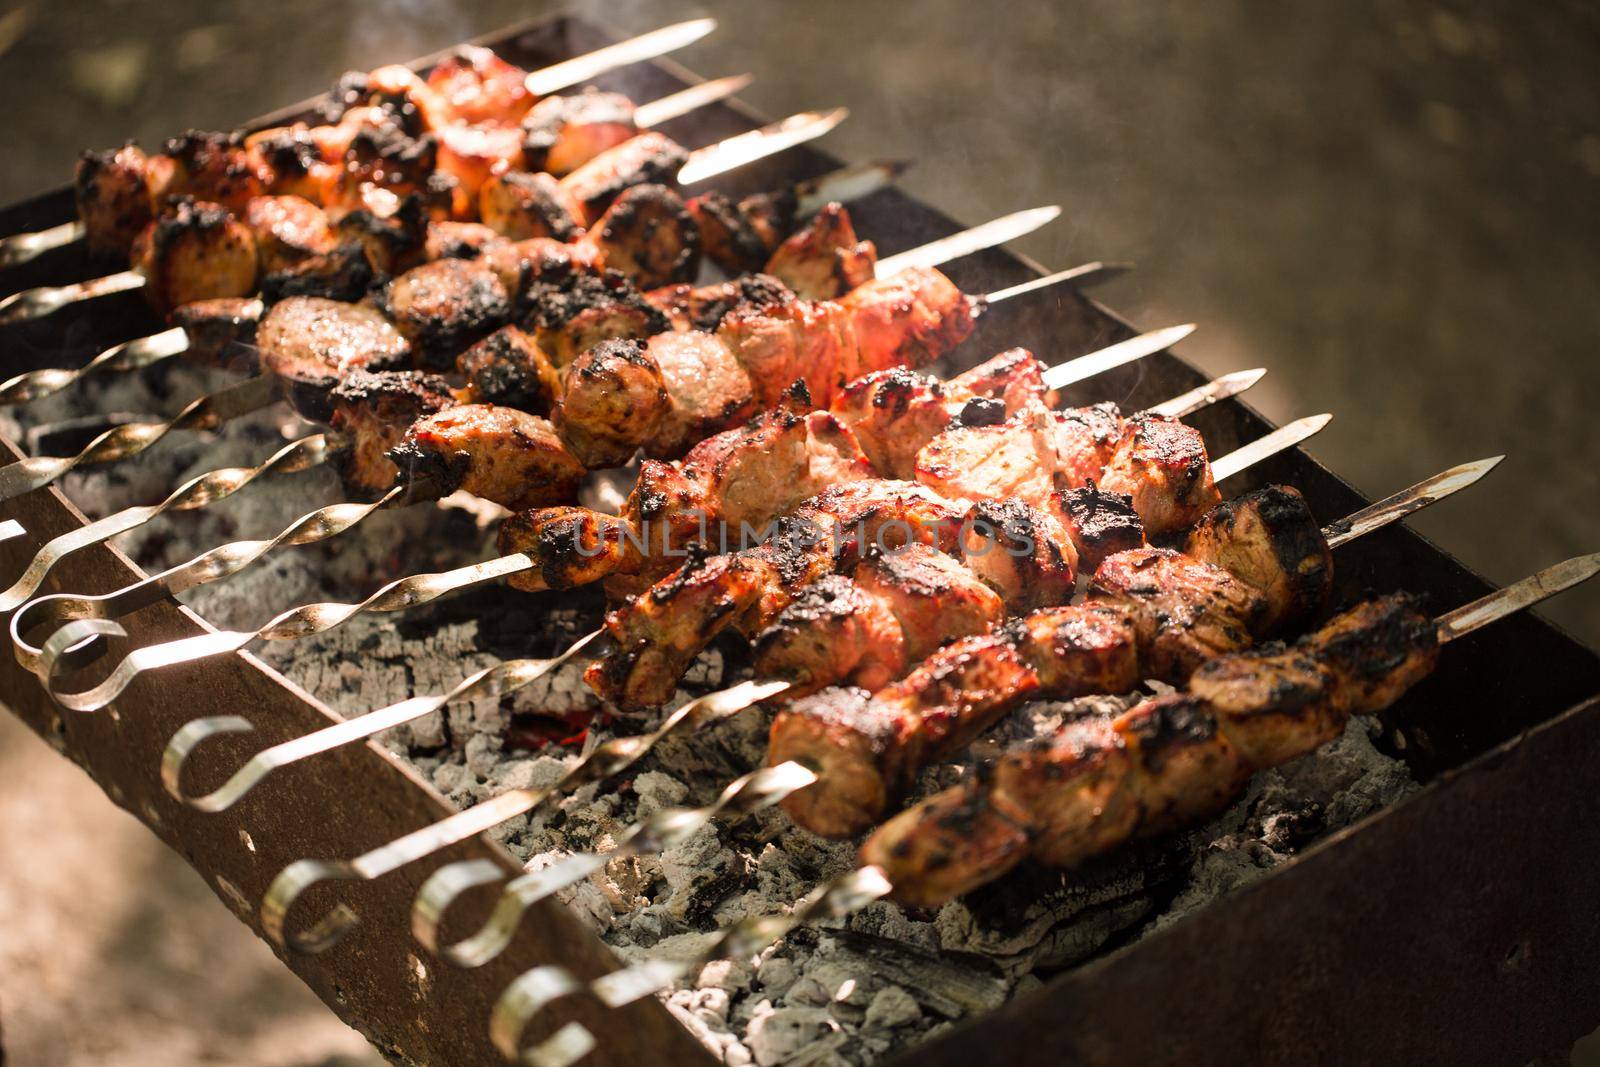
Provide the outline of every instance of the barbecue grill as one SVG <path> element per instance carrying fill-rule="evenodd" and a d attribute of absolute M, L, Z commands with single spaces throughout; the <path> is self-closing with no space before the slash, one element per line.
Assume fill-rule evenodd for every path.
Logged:
<path fill-rule="evenodd" d="M 1105 953 L 900 1054 L 905 1062 L 1236 1062 L 1241 1050 L 1275 1062 L 1524 1062 L 1562 1049 L 1600 1023 L 1600 926 L 1600 812 L 1589 797 L 1600 762 L 1600 657 L 1526 612 L 1452 650 L 1437 672 L 1383 716 L 1382 746 L 1426 785 L 1419 793 L 1322 841 L 1257 881 L 1138 941 Z M 251 654 L 191 662 L 135 681 L 108 715 L 60 711 L 29 672 L 0 655 L 0 683 L 13 710 L 189 861 L 243 921 L 259 928 L 258 904 L 277 871 L 300 857 L 350 857 L 434 821 L 454 809 L 414 768 L 374 743 L 332 750 L 218 814 L 200 814 L 174 801 L 160 783 L 160 752 L 194 713 L 243 713 L 257 725 L 251 736 L 218 740 L 192 768 L 194 791 L 215 787 L 254 750 L 325 727 L 339 716 Z M 283 958 L 336 1012 L 397 1063 L 500 1063 L 486 1026 L 492 1007 L 511 979 L 539 964 L 561 963 L 586 980 L 615 969 L 612 953 L 560 902 L 537 903 L 506 952 L 483 968 L 459 970 L 430 955 L 410 935 L 411 902 L 433 868 L 466 858 L 489 862 L 513 877 L 522 866 L 500 845 L 478 838 L 377 880 L 316 891 L 316 910 L 344 900 L 363 920 L 334 951 Z M 995 307 L 958 355 L 967 359 L 1021 344 L 1057 359 L 1132 336 L 1130 324 L 1075 290 Z M 1408 529 L 1394 526 L 1341 553 L 1336 600 L 1371 588 L 1407 588 L 1444 610 L 1486 593 L 1487 583 Z M 569 996 L 538 1018 L 530 1043 L 576 1020 L 598 1037 L 592 1063 L 712 1063 L 716 1060 L 676 1017 L 651 998 L 614 1012 Z M 8 328 L 13 369 L 78 364 L 106 346 L 160 328 L 135 294 L 120 294 Z M 888 254 L 952 232 L 953 221 L 891 188 L 851 206 L 860 227 Z M 610 43 L 604 30 L 557 16 L 475 41 L 530 69 Z M 0 505 L 27 532 L 0 543 L 0 580 L 17 575 L 40 544 L 87 521 L 53 486 Z M 1165 353 L 1099 377 L 1085 396 L 1143 406 L 1199 385 L 1204 377 L 1179 357 Z M 1364 502 L 1352 487 L 1297 451 L 1251 468 L 1248 486 L 1282 482 L 1299 487 L 1317 516 L 1346 515 Z M 106 592 L 145 576 L 125 555 L 99 545 L 56 568 L 41 591 Z M 802 147 L 728 175 L 721 187 L 741 194 L 819 175 L 841 165 L 817 150 Z M 168 600 L 136 615 L 111 653 L 206 631 L 200 616 Z M 953 265 L 948 272 L 969 293 L 1022 282 L 1044 269 L 1011 253 L 990 250 Z M 517 617 L 535 620 L 515 655 L 549 655 L 571 635 L 537 619 L 597 604 L 588 594 L 538 594 Z M 1193 416 L 1215 454 L 1243 445 L 1269 428 L 1247 405 L 1230 400 Z M 638 100 L 655 99 L 696 79 L 668 59 L 620 69 L 599 81 Z M 3 274 L 7 292 L 98 274 L 79 249 L 62 249 Z M 0 233 L 42 229 L 72 217 L 71 193 L 64 189 L 0 212 Z M 733 101 L 677 121 L 703 144 L 766 121 Z M 464 930 L 486 919 L 491 894 L 458 905 Z M 306 116 L 309 102 L 250 124 L 263 127 Z M 465 603 L 488 605 L 505 593 L 492 589 L 466 593 Z"/>

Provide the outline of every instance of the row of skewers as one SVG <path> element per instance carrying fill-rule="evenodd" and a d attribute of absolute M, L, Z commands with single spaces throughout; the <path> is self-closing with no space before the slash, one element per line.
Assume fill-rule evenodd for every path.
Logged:
<path fill-rule="evenodd" d="M 1227 376 L 1143 412 L 1057 407 L 1062 388 L 1172 345 L 1188 328 L 1152 332 L 1054 367 L 1014 349 L 947 380 L 915 372 L 963 342 L 986 303 L 1106 273 L 1097 265 L 972 299 L 933 266 L 1039 224 L 1045 211 L 882 261 L 833 198 L 882 185 L 890 168 L 851 169 L 813 186 L 740 201 L 675 190 L 761 142 L 695 159 L 646 129 L 664 113 L 592 92 L 534 101 L 528 75 L 479 50 L 440 65 L 426 79 L 392 68 L 342 80 L 324 124 L 241 137 L 188 137 L 158 157 L 123 148 L 80 170 L 80 228 L 97 250 L 134 256 L 131 273 L 174 329 L 104 353 L 94 370 L 126 369 L 178 354 L 228 365 L 251 353 L 257 377 L 196 402 L 174 420 L 115 428 L 75 457 L 37 457 L 0 470 L 0 498 L 36 489 L 84 463 L 130 458 L 174 429 L 209 429 L 281 397 L 329 431 L 293 442 L 258 467 L 202 474 L 151 507 L 129 509 L 48 543 L 1 600 L 19 653 L 66 708 L 103 709 L 139 676 L 181 662 L 328 631 L 363 613 L 401 610 L 491 578 L 532 593 L 602 583 L 615 604 L 604 625 L 554 658 L 502 661 L 435 697 L 417 697 L 258 753 L 218 790 L 196 797 L 182 789 L 186 760 L 208 737 L 252 728 L 241 716 L 196 719 L 172 738 L 162 765 L 169 792 L 204 812 L 228 808 L 275 771 L 464 699 L 511 692 L 593 651 L 584 679 L 611 708 L 656 719 L 648 732 L 601 743 L 549 788 L 511 791 L 349 861 L 301 861 L 283 869 L 261 904 L 268 934 L 301 952 L 329 949 L 356 918 L 344 907 L 293 933 L 288 915 L 302 894 L 326 879 L 374 879 L 638 763 L 660 739 L 776 703 L 768 759 L 702 809 L 661 811 L 618 840 L 618 850 L 660 849 L 714 819 L 780 803 L 800 826 L 829 837 L 866 836 L 858 868 L 785 913 L 736 923 L 697 961 L 651 961 L 586 985 L 558 968 L 536 968 L 508 987 L 490 1027 L 507 1056 L 571 1063 L 594 1043 L 579 1027 L 521 1054 L 524 1025 L 553 1000 L 583 992 L 620 1005 L 662 988 L 704 959 L 751 954 L 798 922 L 834 917 L 883 896 L 930 908 L 1000 876 L 1027 857 L 1066 870 L 1135 836 L 1161 833 L 1219 810 L 1257 770 L 1316 749 L 1355 716 L 1385 709 L 1434 668 L 1441 644 L 1592 575 L 1600 560 L 1585 556 L 1436 621 L 1401 594 L 1367 600 L 1282 645 L 1331 606 L 1334 549 L 1476 482 L 1498 459 L 1456 468 L 1324 527 L 1292 486 L 1271 486 L 1225 501 L 1218 484 L 1320 430 L 1328 416 L 1299 421 L 1216 460 L 1183 417 L 1250 387 L 1262 371 Z M 359 602 L 301 605 L 258 627 L 136 649 L 90 690 L 64 692 L 55 674 L 88 666 L 127 613 L 173 591 L 230 576 L 278 548 L 337 536 L 379 508 L 432 500 L 460 490 L 504 506 L 499 558 L 454 571 L 399 579 Z M 168 510 L 199 508 L 268 475 L 332 460 L 355 500 L 318 509 L 270 539 L 226 544 L 138 585 L 101 596 L 33 596 L 58 560 Z M 953 756 L 1027 701 L 1132 691 L 1150 679 L 1174 688 L 1111 720 L 1079 720 L 956 787 L 895 812 L 916 771 Z M 492 920 L 469 939 L 443 944 L 442 916 L 463 892 L 502 878 L 479 863 L 441 866 L 418 894 L 413 927 L 422 943 L 459 966 L 479 966 L 505 950 L 527 906 L 592 873 L 609 857 L 582 855 L 506 883 Z M 690 665 L 720 634 L 749 640 L 756 677 L 671 707 Z M 588 472 L 642 458 L 619 515 L 577 505 Z M 16 403 L 69 385 L 81 370 L 13 378 L 0 396 Z M 116 285 L 114 281 L 13 300 L 17 316 Z M 0 244 L 19 258 L 70 232 Z M 730 280 L 697 286 L 701 255 Z M 765 135 L 793 144 L 795 124 Z"/>

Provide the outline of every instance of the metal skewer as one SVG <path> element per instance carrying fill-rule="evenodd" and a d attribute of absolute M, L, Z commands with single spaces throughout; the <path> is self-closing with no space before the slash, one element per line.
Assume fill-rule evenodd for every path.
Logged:
<path fill-rule="evenodd" d="M 532 568 L 538 563 L 525 553 L 516 553 L 438 573 L 417 575 L 395 580 L 357 603 L 321 602 L 286 610 L 253 631 L 218 631 L 137 649 L 122 660 L 102 683 L 84 692 L 52 694 L 63 706 L 88 713 L 106 706 L 143 672 L 243 649 L 256 642 L 293 640 L 329 631 L 362 614 L 398 611 L 427 603 L 447 593 Z M 112 620 L 146 605 L 157 592 L 151 580 L 99 597 L 58 594 L 37 599 L 13 617 L 11 630 L 17 658 L 49 685 L 57 671 L 82 669 L 98 658 L 104 646 L 90 637 L 122 635 L 120 627 L 109 626 L 91 631 L 80 623 L 89 619 Z M 1152 409 L 1155 413 L 1178 417 L 1250 388 L 1266 371 L 1257 369 L 1225 376 Z M 1119 363 L 1166 348 L 1176 336 L 1186 336 L 1193 326 L 1154 331 L 1113 347 Z M 77 620 L 76 638 L 65 644 L 48 642 L 39 649 L 28 643 L 25 635 L 48 624 L 71 625 Z M 14 590 L 29 582 L 35 589 L 50 565 L 66 552 L 45 547 Z M 1052 371 L 1084 364 L 1105 369 L 1103 355 L 1110 349 L 1071 360 Z M 138 523 L 120 519 L 126 512 L 95 525 L 122 531 Z M 97 539 L 81 530 L 67 535 L 74 550 Z M 146 522 L 155 512 L 138 519 Z"/>
<path fill-rule="evenodd" d="M 616 69 L 663 55 L 704 38 L 716 28 L 716 19 L 702 18 L 672 25 L 527 74 L 524 83 L 530 93 L 542 97 Z M 726 96 L 734 95 L 749 84 L 749 75 L 700 84 L 635 110 L 635 124 L 646 129 Z M 79 219 L 34 232 L 18 234 L 0 239 L 0 269 L 24 264 L 46 251 L 72 244 L 85 237 L 85 227 Z M 682 98 L 669 106 L 666 101 Z M 712 90 L 711 86 L 722 86 L 720 91 Z"/>
<path fill-rule="evenodd" d="M 821 884 L 791 911 L 748 917 L 726 927 L 713 943 L 687 960 L 654 959 L 619 969 L 586 984 L 562 966 L 534 967 L 511 982 L 497 1001 L 490 1018 L 490 1038 L 508 1059 L 539 1067 L 570 1067 L 597 1045 L 592 1034 L 580 1024 L 570 1022 L 545 1041 L 524 1051 L 520 1048 L 522 1033 L 539 1012 L 561 998 L 585 992 L 607 1007 L 616 1009 L 665 989 L 713 960 L 746 959 L 756 956 L 798 925 L 842 918 L 891 893 L 893 885 L 884 869 L 868 864 Z M 1591 579 L 1600 569 L 1600 552 L 1560 563 L 1437 618 L 1436 640 L 1443 645 Z"/>
<path fill-rule="evenodd" d="M 679 730 L 693 732 L 790 689 L 788 681 L 746 682 L 691 700 L 666 716 L 656 729 L 646 734 L 613 739 L 598 746 L 549 788 L 512 790 L 349 861 L 302 860 L 289 865 L 275 878 L 262 902 L 262 924 L 269 937 L 300 952 L 319 952 L 331 947 L 359 920 L 353 911 L 342 903 L 299 935 L 285 935 L 286 913 L 305 890 L 323 880 L 373 879 L 514 817 L 532 811 L 584 784 L 613 776 L 642 759 L 663 738 Z M 374 712 L 388 727 L 401 707 L 419 716 L 457 700 L 504 694 L 514 689 L 518 673 L 550 661 L 512 660 L 478 672 L 441 697 L 418 698 Z M 280 760 L 274 758 L 262 772 L 242 771 L 225 786 L 200 802 L 210 811 L 234 802 Z M 217 729 L 192 722 L 167 750 L 173 764 L 164 759 L 163 770 L 181 771 L 181 761 L 201 737 Z M 1294 434 L 1279 433 L 1280 448 L 1287 448 L 1321 428 L 1304 425 Z M 585 647 L 603 633 L 597 630 L 580 640 Z M 229 717 L 237 730 L 247 727 L 245 720 Z M 50 640 L 69 640 L 64 629 Z M 170 790 L 177 783 L 163 774 Z"/>

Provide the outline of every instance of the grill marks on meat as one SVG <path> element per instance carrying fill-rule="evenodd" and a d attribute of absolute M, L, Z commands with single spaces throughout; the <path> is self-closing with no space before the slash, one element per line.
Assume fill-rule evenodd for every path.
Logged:
<path fill-rule="evenodd" d="M 796 297 L 780 280 L 765 274 L 746 275 L 724 282 L 698 286 L 683 284 L 660 287 L 645 294 L 648 302 L 668 316 L 674 329 L 714 332 L 728 314 L 739 309 L 763 310 L 788 304 Z"/>
<path fill-rule="evenodd" d="M 478 207 L 480 218 L 498 233 L 514 241 L 538 237 L 567 243 L 582 235 L 583 229 L 580 220 L 582 208 L 553 176 L 545 172 L 514 170 L 492 176 L 483 183 L 479 191 Z"/>
<path fill-rule="evenodd" d="M 1029 855 L 1050 867 L 1071 868 L 1136 836 L 1158 834 L 1218 811 L 1236 796 L 1254 771 L 1306 754 L 1341 732 L 1349 716 L 1381 711 L 1434 668 L 1438 652 L 1434 624 L 1403 594 L 1372 600 L 1344 613 L 1292 647 L 1224 657 L 1198 670 L 1187 691 L 1150 699 L 1114 718 L 1083 720 L 1062 728 L 1052 739 L 1006 754 L 983 776 L 934 796 L 891 819 L 870 836 L 861 849 L 860 860 L 885 868 L 902 903 L 933 907 L 998 877 Z"/>
<path fill-rule="evenodd" d="M 760 271 L 793 226 L 798 203 L 791 188 L 780 192 L 753 195 L 736 202 L 718 191 L 691 198 L 687 205 L 701 231 L 703 253 L 730 276 Z"/>
<path fill-rule="evenodd" d="M 831 487 L 776 524 L 774 535 L 758 546 L 689 562 L 608 616 L 606 627 L 616 648 L 590 667 L 585 679 L 601 696 L 627 709 L 658 705 L 670 698 L 688 665 L 719 632 L 731 628 L 750 637 L 767 626 L 804 586 L 875 546 L 887 552 L 915 542 L 951 550 L 961 513 L 920 487 L 909 483 L 873 480 Z"/>
<path fill-rule="evenodd" d="M 375 308 L 314 297 L 293 297 L 277 303 L 263 317 L 256 331 L 262 369 L 280 379 L 290 402 L 306 419 L 325 423 L 331 413 L 327 394 L 353 371 L 394 369 L 404 366 L 410 359 L 411 346 L 393 323 Z"/>
<path fill-rule="evenodd" d="M 441 495 L 460 489 L 513 510 L 547 506 L 573 500 L 585 470 L 566 450 L 548 420 L 513 408 L 479 404 L 465 404 L 444 409 L 412 424 L 401 443 L 388 453 L 409 483 Z"/>
<path fill-rule="evenodd" d="M 450 366 L 458 352 L 508 321 L 511 309 L 508 295 L 496 272 L 488 264 L 458 259 L 444 259 L 416 267 L 390 282 L 379 295 L 378 304 L 391 316 L 397 329 L 411 344 L 423 365 L 441 369 Z"/>
<path fill-rule="evenodd" d="M 1202 440 L 1194 430 L 1177 421 L 1141 412 L 1124 421 L 1121 437 L 1101 479 L 1099 487 L 1108 492 L 1129 494 L 1151 537 L 1188 528 L 1220 501 Z"/>
<path fill-rule="evenodd" d="M 403 440 L 408 427 L 419 418 L 440 411 L 456 402 L 445 379 L 436 376 L 413 371 L 351 372 L 329 394 L 330 415 L 327 423 L 341 443 L 331 460 L 350 494 L 360 497 L 372 497 L 394 486 L 401 471 L 386 454 Z"/>
<path fill-rule="evenodd" d="M 257 278 L 257 247 L 252 231 L 225 208 L 217 204 L 184 199 L 178 202 L 170 213 L 148 224 L 134 241 L 131 253 L 133 267 L 145 276 L 144 295 L 154 309 L 164 312 L 191 302 L 205 299 L 248 296 L 255 290 Z"/>
<path fill-rule="evenodd" d="M 562 368 L 570 366 L 602 342 L 621 339 L 642 340 L 669 328 L 668 319 L 619 273 L 608 271 L 601 273 L 556 270 L 530 283 L 521 302 L 542 349 Z"/>
<path fill-rule="evenodd" d="M 1240 578 L 1265 596 L 1267 604 L 1266 630 L 1273 630 L 1290 618 L 1302 617 L 1324 603 L 1331 589 L 1333 577 L 1332 551 L 1299 491 L 1289 486 L 1268 486 L 1214 507 L 1189 533 L 1184 548 L 1186 554 L 1219 567 Z"/>
<path fill-rule="evenodd" d="M 1080 566 L 1086 571 L 1095 570 L 1108 556 L 1143 546 L 1145 540 L 1143 524 L 1130 496 L 1118 493 L 1108 493 L 1092 484 L 1056 493 L 1051 511 L 1062 521 L 1079 555 Z"/>
<path fill-rule="evenodd" d="M 461 354 L 456 360 L 456 368 L 465 380 L 465 399 L 471 403 L 503 405 L 540 415 L 549 415 L 560 397 L 561 383 L 558 372 L 530 334 L 513 324 L 499 329 Z"/>
<path fill-rule="evenodd" d="M 769 740 L 769 762 L 796 760 L 807 766 L 829 768 L 816 784 L 785 800 L 784 807 L 800 826 L 829 837 L 850 837 L 876 824 L 920 768 L 950 756 L 1019 705 L 1036 698 L 1067 698 L 1093 692 L 1123 692 L 1139 682 L 1138 637 L 1129 612 L 1113 605 L 1087 604 L 1050 608 L 1015 620 L 997 630 L 956 641 L 934 653 L 904 677 L 879 689 L 853 722 L 870 726 L 872 736 L 848 737 L 849 727 L 837 721 L 814 721 L 834 700 L 831 689 L 778 710 Z M 865 782 L 874 783 L 865 792 L 878 800 L 868 807 L 856 802 Z M 840 753 L 829 753 L 827 745 L 839 745 Z"/>
<path fill-rule="evenodd" d="M 1268 614 L 1266 597 L 1228 572 L 1169 549 L 1141 548 L 1111 556 L 1096 570 L 1089 594 L 1093 599 L 1126 606 L 1134 618 L 1144 655 L 1145 675 L 1181 686 L 1202 662 L 1247 648 L 1262 631 Z"/>
<path fill-rule="evenodd" d="M 589 584 L 615 572 L 631 573 L 639 568 L 642 552 L 636 530 L 624 519 L 577 507 L 554 507 L 520 511 L 500 523 L 496 544 L 501 554 L 527 553 L 536 566 L 507 578 L 513 587 L 529 591 Z"/>

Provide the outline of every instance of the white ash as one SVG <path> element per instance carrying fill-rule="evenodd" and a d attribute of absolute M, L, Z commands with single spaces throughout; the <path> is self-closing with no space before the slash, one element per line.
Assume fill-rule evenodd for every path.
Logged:
<path fill-rule="evenodd" d="M 926 914 L 881 901 L 824 928 L 797 930 L 756 959 L 709 964 L 664 997 L 668 1008 L 726 1064 L 866 1064 L 987 1011 L 1058 972 L 1161 927 L 1272 869 L 1317 840 L 1415 789 L 1405 766 L 1374 749 L 1366 723 L 1357 723 L 1339 740 L 1308 757 L 1257 776 L 1246 795 L 1221 817 L 1189 833 L 1131 847 L 1070 876 L 1028 865 L 968 898 Z M 624 960 L 697 953 L 730 921 L 789 908 L 821 882 L 852 868 L 855 844 L 823 841 L 797 829 L 776 808 L 732 823 L 719 822 L 662 855 L 617 860 L 561 897 Z M 266 645 L 259 654 L 342 714 L 353 714 L 412 696 L 444 692 L 472 671 L 513 656 L 549 656 L 600 619 L 596 597 L 530 597 L 493 584 L 400 615 L 366 616 L 313 640 Z M 217 626 L 251 629 L 285 608 L 310 600 L 351 600 L 400 575 L 455 566 L 495 554 L 484 516 L 454 507 L 421 506 L 384 512 L 326 544 L 281 550 L 228 581 L 194 590 L 183 599 Z M 628 824 L 665 806 L 708 804 L 725 783 L 763 760 L 768 716 L 756 711 L 663 744 L 618 784 L 583 789 L 543 817 L 513 819 L 491 834 L 535 868 L 580 850 L 609 850 Z M 582 753 L 581 746 L 518 747 L 517 723 L 595 710 L 579 666 L 570 666 L 507 698 L 463 702 L 389 732 L 382 741 L 415 764 L 456 806 L 470 806 L 507 789 L 551 784 Z M 181 479 L 222 465 L 252 465 L 308 429 L 276 407 L 231 424 L 222 434 L 176 434 L 137 460 L 72 474 L 63 487 L 92 516 L 161 499 Z M 268 479 L 202 511 L 173 514 L 118 541 L 147 570 L 170 566 L 226 539 L 271 536 L 300 513 L 344 498 L 332 471 L 321 469 Z M 141 375 L 113 376 L 9 413 L 8 434 L 97 409 L 174 413 L 186 399 L 231 379 L 178 364 Z M 916 786 L 919 795 L 942 788 L 1015 741 L 1044 734 L 1069 715 L 1114 713 L 1129 701 L 1103 699 L 1032 706 L 1008 720 L 961 762 L 927 771 Z M 698 694 L 739 676 L 741 658 L 731 645 L 703 656 L 684 691 Z M 649 722 L 598 720 L 584 745 L 647 728 Z"/>

